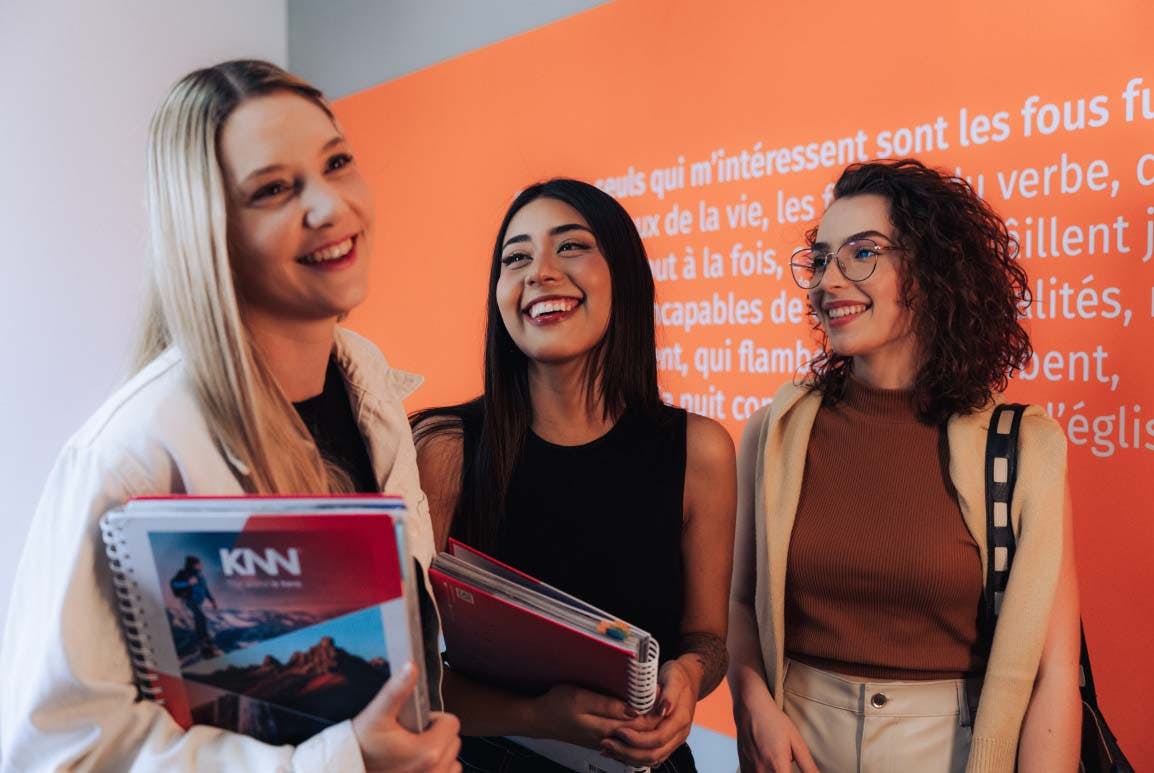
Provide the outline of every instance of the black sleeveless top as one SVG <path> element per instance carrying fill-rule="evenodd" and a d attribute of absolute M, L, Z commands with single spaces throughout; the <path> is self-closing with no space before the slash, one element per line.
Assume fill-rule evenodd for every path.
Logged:
<path fill-rule="evenodd" d="M 509 483 L 495 557 L 651 633 L 659 642 L 662 662 L 677 656 L 684 602 L 684 571 L 681 548 L 686 451 L 686 411 L 662 405 L 656 417 L 647 417 L 638 412 L 627 412 L 607 434 L 583 446 L 557 446 L 529 433 Z"/>
<path fill-rule="evenodd" d="M 349 475 L 357 493 L 380 493 L 365 442 L 355 419 L 343 376 L 335 358 L 329 358 L 322 394 L 292 404 L 313 438 L 322 457 L 339 467 Z"/>

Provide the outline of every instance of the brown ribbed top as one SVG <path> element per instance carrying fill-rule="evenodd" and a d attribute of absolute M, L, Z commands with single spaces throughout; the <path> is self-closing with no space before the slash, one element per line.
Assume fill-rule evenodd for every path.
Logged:
<path fill-rule="evenodd" d="M 944 426 L 929 426 L 917 421 L 910 392 L 874 389 L 851 378 L 844 402 L 819 409 L 808 446 L 800 500 L 789 546 L 785 604 L 785 648 L 787 656 L 824 669 L 865 678 L 909 680 L 956 678 L 983 671 L 988 646 L 979 636 L 978 624 L 983 582 L 978 547 L 966 527 L 948 473 L 948 450 Z"/>

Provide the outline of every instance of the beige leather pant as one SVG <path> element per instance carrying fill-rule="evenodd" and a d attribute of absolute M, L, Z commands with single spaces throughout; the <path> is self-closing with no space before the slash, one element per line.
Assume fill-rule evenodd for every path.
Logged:
<path fill-rule="evenodd" d="M 784 685 L 784 708 L 805 741 L 821 773 L 963 773 L 972 739 L 971 705 L 976 705 L 976 683 L 959 680 L 915 682 L 863 681 L 787 660 Z"/>

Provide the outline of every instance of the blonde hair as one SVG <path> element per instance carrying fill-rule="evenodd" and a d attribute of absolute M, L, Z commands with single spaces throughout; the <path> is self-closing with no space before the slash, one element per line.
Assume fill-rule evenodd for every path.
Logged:
<path fill-rule="evenodd" d="M 177 346 L 212 433 L 249 492 L 264 494 L 297 494 L 348 491 L 351 487 L 347 475 L 323 460 L 312 437 L 272 375 L 243 324 L 234 284 L 227 233 L 227 193 L 218 153 L 218 139 L 226 119 L 245 99 L 274 92 L 290 92 L 310 100 L 332 117 L 320 91 L 295 76 L 267 62 L 245 60 L 228 62 L 188 74 L 171 89 L 151 121 L 148 157 L 148 195 L 151 271 L 143 328 L 137 343 L 136 368 L 141 368 L 170 346 Z"/>

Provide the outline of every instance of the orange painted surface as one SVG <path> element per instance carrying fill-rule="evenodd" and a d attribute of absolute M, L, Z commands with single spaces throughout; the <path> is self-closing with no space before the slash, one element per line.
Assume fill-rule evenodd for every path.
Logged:
<path fill-rule="evenodd" d="M 745 407 L 772 394 L 788 374 L 740 372 L 738 344 L 778 351 L 814 346 L 805 323 L 773 322 L 801 294 L 787 275 L 732 276 L 733 245 L 772 251 L 770 266 L 785 263 L 809 223 L 788 221 L 788 199 L 809 197 L 820 214 L 820 195 L 841 169 L 837 164 L 703 186 L 689 184 L 693 162 L 728 156 L 864 135 L 861 146 L 873 159 L 886 141 L 923 140 L 913 154 L 983 181 L 984 193 L 1004 216 L 1015 218 L 1031 280 L 1043 283 L 1042 316 L 1031 323 L 1039 361 L 1034 379 L 1015 382 L 1010 398 L 1047 404 L 1068 432 L 1083 610 L 1105 709 L 1138 768 L 1154 765 L 1154 738 L 1148 733 L 1154 677 L 1149 655 L 1154 648 L 1154 513 L 1149 492 L 1154 470 L 1154 363 L 1147 354 L 1154 308 L 1154 260 L 1148 259 L 1154 199 L 1154 95 L 1140 92 L 1154 87 L 1154 62 L 1148 49 L 1154 6 L 1135 1 L 1102 4 L 980 1 L 958 6 L 899 0 L 881 6 L 838 0 L 817 5 L 726 0 L 709 3 L 620 0 L 338 101 L 337 110 L 374 188 L 379 214 L 372 298 L 349 322 L 378 342 L 395 365 L 427 375 L 409 409 L 467 399 L 479 391 L 486 277 L 496 228 L 507 203 L 527 183 L 559 174 L 600 181 L 640 172 L 647 191 L 621 200 L 636 218 L 658 216 L 662 232 L 645 239 L 652 260 L 720 252 L 724 276 L 660 281 L 658 302 L 740 299 L 761 301 L 762 323 L 659 328 L 659 345 L 681 345 L 687 372 L 662 371 L 669 398 L 715 415 L 737 436 Z M 733 735 L 725 688 L 700 705 L 700 724 Z M 729 227 L 725 208 L 744 203 L 761 202 L 768 219 L 766 227 Z M 732 352 L 731 372 L 697 373 L 692 356 L 700 346 Z M 651 172 L 683 165 L 687 183 L 661 197 L 653 193 Z M 691 234 L 664 234 L 665 220 L 673 206 L 691 212 Z M 709 234 L 695 227 L 700 203 L 717 207 L 723 225 Z M 1047 241 L 1052 218 L 1064 249 L 1025 240 L 1042 217 Z M 1086 188 L 1093 161 L 1108 165 L 1101 192 Z M 1083 128 L 1061 128 L 1064 108 L 1074 124 L 1083 109 Z M 1137 84 L 1128 121 L 1125 87 L 1137 77 Z M 1076 177 L 1072 163 L 1082 172 L 1079 191 L 1063 193 Z"/>

